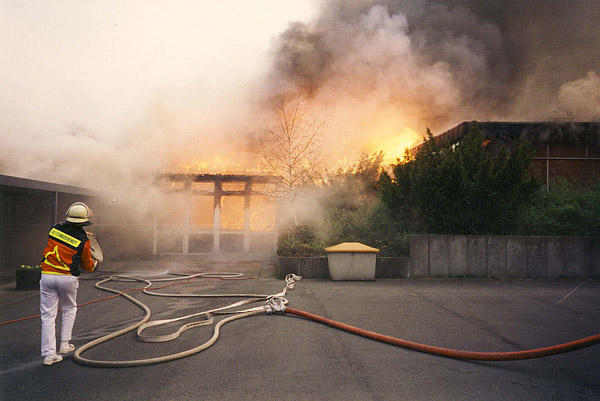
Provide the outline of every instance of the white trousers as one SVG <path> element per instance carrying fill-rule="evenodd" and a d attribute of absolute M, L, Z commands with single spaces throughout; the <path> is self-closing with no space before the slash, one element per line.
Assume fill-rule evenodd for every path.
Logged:
<path fill-rule="evenodd" d="M 40 282 L 40 309 L 42 325 L 41 344 L 41 356 L 56 355 L 56 345 L 55 320 L 57 315 L 59 300 L 62 308 L 62 320 L 61 341 L 66 342 L 70 341 L 77 310 L 77 292 L 79 285 L 79 278 L 71 275 L 62 275 L 42 274 Z"/>

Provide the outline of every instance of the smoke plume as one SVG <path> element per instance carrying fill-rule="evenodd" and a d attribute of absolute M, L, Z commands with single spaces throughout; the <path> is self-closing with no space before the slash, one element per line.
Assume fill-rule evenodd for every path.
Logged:
<path fill-rule="evenodd" d="M 272 1 L 266 6 L 275 16 L 244 0 L 229 0 L 222 2 L 182 1 L 178 8 L 164 2 L 114 2 L 114 8 L 67 2 L 37 4 L 4 2 L 0 7 L 0 52 L 6 59 L 0 68 L 3 80 L 0 86 L 0 174 L 102 189 L 119 187 L 129 195 L 135 183 L 150 182 L 154 173 L 183 171 L 201 173 L 256 172 L 258 154 L 251 152 L 252 136 L 260 131 L 263 117 L 260 99 L 289 87 L 301 88 L 314 115 L 327 119 L 326 139 L 330 144 L 330 163 L 357 161 L 361 152 L 384 150 L 389 161 L 402 154 L 405 147 L 420 141 L 427 125 L 437 134 L 464 120 L 600 120 L 600 42 L 599 38 L 600 2 L 592 0 L 559 1 L 555 0 L 433 0 L 321 1 L 319 12 L 307 11 L 300 15 L 301 6 Z M 281 32 L 272 41 L 269 57 L 264 57 L 274 32 Z"/>
<path fill-rule="evenodd" d="M 264 72 L 264 55 L 268 50 L 271 37 L 284 29 L 290 19 L 308 19 L 308 5 L 287 5 L 275 0 L 265 0 L 259 7 L 244 0 L 225 0 L 218 2 L 179 1 L 175 3 L 142 1 L 72 2 L 60 0 L 49 3 L 0 2 L 0 51 L 4 62 L 0 64 L 0 174 L 118 192 L 127 197 L 141 183 L 150 183 L 156 173 L 187 171 L 205 173 L 243 171 L 246 154 L 244 135 L 253 116 L 249 115 L 251 97 L 249 84 Z M 136 193 L 132 197 L 136 202 L 145 197 Z"/>
<path fill-rule="evenodd" d="M 350 144 L 367 145 L 370 137 L 385 143 L 381 133 L 407 138 L 402 145 L 419 139 L 428 125 L 436 134 L 464 120 L 554 121 L 559 120 L 600 120 L 600 32 L 600 2 L 590 0 L 566 1 L 552 0 L 501 0 L 492 2 L 484 0 L 392 0 L 358 1 L 331 0 L 324 4 L 318 18 L 311 22 L 293 24 L 277 38 L 273 55 L 273 63 L 268 81 L 271 86 L 292 86 L 301 88 L 315 107 L 327 111 L 333 118 L 332 130 L 337 147 L 348 149 Z M 374 142 L 369 150 L 377 150 Z"/>

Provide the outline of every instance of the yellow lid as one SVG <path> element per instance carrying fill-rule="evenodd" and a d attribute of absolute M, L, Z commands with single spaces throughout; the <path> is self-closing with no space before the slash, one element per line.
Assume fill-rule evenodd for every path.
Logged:
<path fill-rule="evenodd" d="M 379 252 L 379 249 L 373 248 L 358 242 L 346 242 L 326 248 L 325 249 L 326 252 L 356 252 L 371 253 L 375 253 Z"/>

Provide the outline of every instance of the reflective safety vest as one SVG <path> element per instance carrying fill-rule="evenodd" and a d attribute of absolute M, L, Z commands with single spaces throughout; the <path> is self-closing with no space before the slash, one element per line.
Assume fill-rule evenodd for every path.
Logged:
<path fill-rule="evenodd" d="M 91 249 L 90 242 L 85 231 L 81 226 L 67 222 L 63 222 L 53 226 L 49 234 L 48 243 L 44 251 L 44 260 L 42 263 L 42 274 L 69 275 L 80 276 L 80 268 L 90 272 L 94 270 L 94 261 L 91 256 Z"/>

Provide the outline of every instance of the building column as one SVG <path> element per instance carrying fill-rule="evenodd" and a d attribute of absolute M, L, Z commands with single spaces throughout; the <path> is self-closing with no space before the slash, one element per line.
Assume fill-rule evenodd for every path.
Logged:
<path fill-rule="evenodd" d="M 244 253 L 250 253 L 250 236 L 251 232 L 250 227 L 250 210 L 251 200 L 252 184 L 250 179 L 246 183 L 244 193 L 244 230 L 243 228 L 244 234 Z"/>
<path fill-rule="evenodd" d="M 222 189 L 222 185 L 221 181 L 217 180 L 214 183 L 214 198 L 213 221 L 213 252 L 220 252 L 220 236 L 221 214 L 221 205 Z"/>
<path fill-rule="evenodd" d="M 187 179 L 184 185 L 184 204 L 185 202 L 184 209 L 183 234 L 182 245 L 182 254 L 187 255 L 189 251 L 189 236 L 191 216 L 191 196 L 192 198 L 191 182 Z"/>

